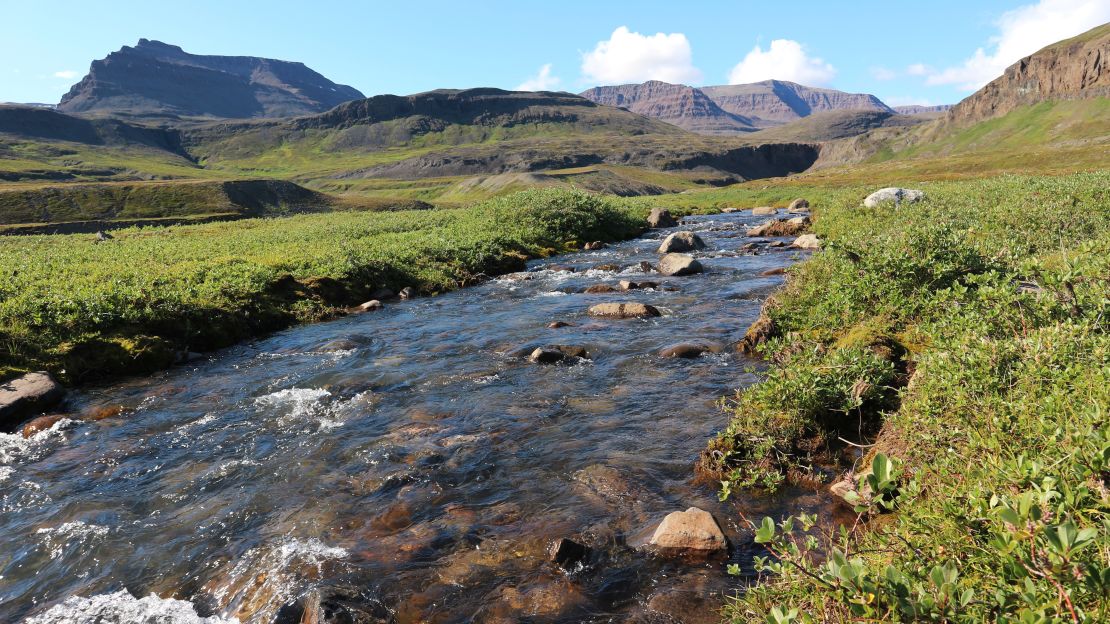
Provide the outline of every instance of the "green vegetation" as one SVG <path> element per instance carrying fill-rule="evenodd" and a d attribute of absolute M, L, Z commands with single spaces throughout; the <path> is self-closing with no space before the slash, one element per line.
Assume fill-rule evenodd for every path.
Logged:
<path fill-rule="evenodd" d="M 860 188 L 829 189 L 816 203 L 816 230 L 827 248 L 796 268 L 768 312 L 779 337 L 765 344 L 764 352 L 775 364 L 764 382 L 739 393 L 727 406 L 733 419 L 705 455 L 704 465 L 722 476 L 724 494 L 747 485 L 774 487 L 784 479 L 819 479 L 829 470 L 849 467 L 851 454 L 841 439 L 868 446 L 858 463 L 856 492 L 847 496 L 860 515 L 859 522 L 819 538 L 812 531 L 812 518 L 767 519 L 752 528 L 771 556 L 755 561 L 763 580 L 727 606 L 731 621 L 802 622 L 847 621 L 1073 622 L 1110 620 L 1110 336 L 1110 256 L 1110 172 L 1054 177 L 1004 176 L 990 179 L 927 184 L 924 203 L 874 209 L 860 208 Z"/>
<path fill-rule="evenodd" d="M 636 234 L 642 220 L 603 198 L 574 190 L 531 190 L 462 209 L 390 212 L 349 212 L 161 228 L 134 228 L 115 231 L 113 240 L 98 244 L 90 234 L 0 238 L 0 368 L 0 372 L 37 368 L 51 370 L 71 381 L 152 370 L 166 366 L 180 349 L 206 350 L 298 322 L 322 319 L 369 298 L 375 288 L 412 286 L 429 295 L 479 280 L 481 275 L 520 269 L 524 259 L 563 251 L 583 240 L 616 240 Z"/>

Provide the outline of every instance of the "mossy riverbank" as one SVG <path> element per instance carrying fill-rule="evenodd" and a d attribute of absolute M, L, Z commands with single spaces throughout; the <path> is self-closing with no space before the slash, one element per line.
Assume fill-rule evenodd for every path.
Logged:
<path fill-rule="evenodd" d="M 754 563 L 762 580 L 726 607 L 731 621 L 808 622 L 842 621 L 1089 622 L 1110 619 L 1110 418 L 1110 338 L 1107 334 L 1110 284 L 1110 174 L 1099 172 L 1056 177 L 1013 176 L 927 185 L 923 203 L 873 209 L 861 208 L 858 189 L 830 190 L 816 206 L 816 229 L 826 249 L 795 268 L 767 314 L 776 336 L 762 350 L 774 363 L 765 381 L 738 394 L 727 405 L 732 421 L 707 450 L 702 465 L 720 475 L 725 495 L 745 487 L 775 487 L 785 479 L 833 482 L 841 471 L 863 481 L 853 499 L 860 518 L 855 525 L 816 540 L 801 534 L 809 519 L 773 519 L 752 528 L 770 556 Z"/>
<path fill-rule="evenodd" d="M 325 319 L 366 300 L 376 289 L 412 287 L 422 294 L 435 294 L 522 267 L 525 260 L 575 248 L 585 241 L 623 239 L 639 233 L 644 216 L 596 195 L 566 190 L 532 190 L 496 199 L 467 208 L 435 211 L 349 212 L 159 228 L 135 228 L 116 231 L 113 239 L 98 244 L 92 235 L 25 236 L 0 239 L 0 368 L 0 374 L 45 368 L 71 383 L 148 372 L 169 366 L 181 352 L 213 349 L 297 323 Z"/>

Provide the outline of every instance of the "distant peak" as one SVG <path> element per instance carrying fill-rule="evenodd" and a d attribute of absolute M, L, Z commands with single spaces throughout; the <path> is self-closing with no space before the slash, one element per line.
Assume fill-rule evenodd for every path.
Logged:
<path fill-rule="evenodd" d="M 183 52 L 181 47 L 169 44 L 156 40 L 152 40 L 144 38 L 140 38 L 134 49 L 138 49 L 152 51 L 168 51 Z"/>

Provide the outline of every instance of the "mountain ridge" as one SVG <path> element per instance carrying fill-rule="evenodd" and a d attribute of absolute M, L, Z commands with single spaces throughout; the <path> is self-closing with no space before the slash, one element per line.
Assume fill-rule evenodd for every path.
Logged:
<path fill-rule="evenodd" d="M 335 83 L 301 63 L 249 56 L 191 55 L 177 46 L 141 38 L 136 46 L 124 46 L 119 50 L 91 63 L 89 73 L 63 96 L 57 107 L 61 112 L 141 116 L 166 116 L 234 118 L 288 117 L 322 112 L 346 101 L 365 97 L 357 89 Z"/>

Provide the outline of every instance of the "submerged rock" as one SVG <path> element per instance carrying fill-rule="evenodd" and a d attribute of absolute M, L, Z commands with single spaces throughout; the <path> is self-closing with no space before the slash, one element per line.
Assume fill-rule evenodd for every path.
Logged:
<path fill-rule="evenodd" d="M 39 432 L 49 429 L 55 424 L 67 416 L 64 414 L 51 414 L 37 417 L 27 422 L 21 427 L 20 432 L 24 438 L 29 438 Z"/>
<path fill-rule="evenodd" d="M 537 348 L 530 353 L 528 360 L 533 363 L 546 364 L 557 363 L 569 359 L 581 359 L 587 357 L 587 352 L 585 348 L 577 346 L 557 345 L 550 345 Z"/>
<path fill-rule="evenodd" d="M 691 507 L 685 511 L 672 512 L 666 516 L 654 533 L 649 544 L 665 551 L 688 553 L 711 553 L 727 551 L 727 541 L 717 522 L 710 513 L 695 507 Z"/>
<path fill-rule="evenodd" d="M 707 245 L 697 234 L 687 231 L 673 233 L 667 236 L 662 242 L 658 250 L 659 253 L 666 253 L 690 251 L 705 249 Z"/>
<path fill-rule="evenodd" d="M 547 325 L 547 328 L 552 329 L 556 329 L 565 327 L 574 326 L 572 324 L 564 321 L 553 321 Z"/>
<path fill-rule="evenodd" d="M 602 303 L 590 307 L 588 312 L 591 316 L 595 316 L 611 318 L 638 318 L 657 317 L 662 315 L 658 309 L 651 305 L 639 303 Z"/>
<path fill-rule="evenodd" d="M 674 227 L 678 225 L 677 220 L 670 214 L 669 210 L 662 208 L 654 208 L 651 212 L 647 220 L 648 224 L 651 228 L 659 228 Z"/>
<path fill-rule="evenodd" d="M 52 408 L 62 401 L 64 389 L 48 372 L 34 372 L 0 383 L 0 430 L 11 430 L 23 420 Z"/>
<path fill-rule="evenodd" d="M 606 293 L 617 292 L 618 289 L 608 284 L 595 284 L 585 289 L 584 292 L 588 294 L 599 294 Z"/>
<path fill-rule="evenodd" d="M 621 280 L 618 285 L 619 289 L 623 291 L 643 289 L 653 289 L 658 288 L 659 284 L 657 282 L 651 281 L 636 282 L 628 280 Z"/>
<path fill-rule="evenodd" d="M 896 205 L 903 203 L 914 203 L 923 199 L 925 195 L 923 191 L 912 189 L 908 189 L 897 187 L 887 187 L 874 192 L 864 199 L 863 206 L 870 208 L 874 208 L 886 204 L 892 203 Z"/>
<path fill-rule="evenodd" d="M 693 359 L 699 357 L 704 353 L 712 350 L 712 346 L 704 344 L 681 343 L 664 348 L 659 351 L 659 356 L 665 358 L 678 358 Z"/>
<path fill-rule="evenodd" d="M 665 276 L 684 276 L 702 273 L 705 268 L 692 256 L 687 254 L 673 253 L 669 253 L 661 258 L 658 265 L 658 272 Z"/>

